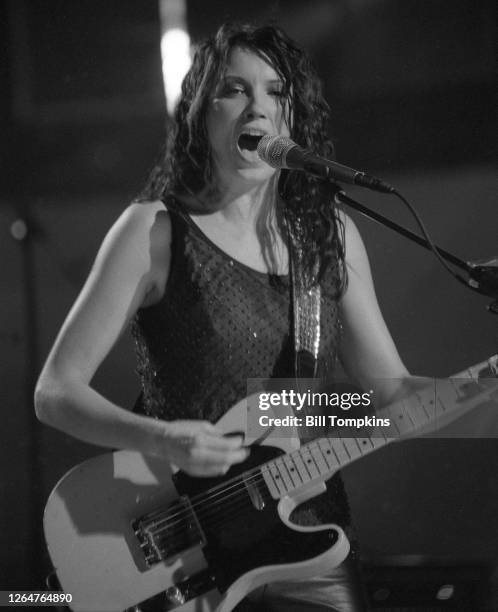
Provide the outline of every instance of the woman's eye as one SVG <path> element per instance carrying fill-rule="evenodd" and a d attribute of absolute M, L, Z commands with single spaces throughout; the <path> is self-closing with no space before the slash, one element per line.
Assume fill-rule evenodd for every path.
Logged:
<path fill-rule="evenodd" d="M 272 90 L 268 93 L 271 95 L 277 97 L 284 97 L 285 95 L 283 90 Z"/>
<path fill-rule="evenodd" d="M 224 93 L 226 95 L 234 95 L 243 94 L 245 93 L 245 89 L 243 87 L 239 86 L 229 86 L 225 88 Z"/>

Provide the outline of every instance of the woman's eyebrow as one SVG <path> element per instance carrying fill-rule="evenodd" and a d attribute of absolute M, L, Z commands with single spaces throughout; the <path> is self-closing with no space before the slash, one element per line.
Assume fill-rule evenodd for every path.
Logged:
<path fill-rule="evenodd" d="M 225 74 L 222 78 L 222 82 L 224 81 L 231 80 L 235 80 L 243 82 L 248 82 L 248 80 L 242 76 L 237 74 Z M 265 81 L 266 84 L 273 85 L 283 85 L 283 81 L 282 79 L 277 77 L 278 78 L 270 78 Z"/>

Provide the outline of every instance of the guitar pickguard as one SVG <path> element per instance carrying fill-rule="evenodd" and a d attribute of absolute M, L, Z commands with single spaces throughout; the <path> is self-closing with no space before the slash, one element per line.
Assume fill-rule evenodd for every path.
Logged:
<path fill-rule="evenodd" d="M 283 523 L 279 510 L 279 501 L 272 499 L 263 481 L 259 481 L 259 497 L 256 501 L 244 481 L 257 479 L 250 470 L 282 454 L 280 449 L 268 446 L 252 446 L 250 457 L 243 463 L 232 466 L 228 473 L 223 478 L 195 478 L 180 472 L 173 477 L 179 494 L 195 499 L 204 491 L 211 491 L 227 482 L 227 499 L 214 495 L 204 506 L 200 506 L 197 519 L 202 529 L 206 542 L 203 552 L 214 576 L 217 587 L 223 591 L 243 574 L 255 568 L 270 565 L 302 562 L 323 553 L 336 543 L 338 536 L 337 531 L 333 529 L 311 533 L 296 531 Z M 244 474 L 250 474 L 245 479 Z"/>

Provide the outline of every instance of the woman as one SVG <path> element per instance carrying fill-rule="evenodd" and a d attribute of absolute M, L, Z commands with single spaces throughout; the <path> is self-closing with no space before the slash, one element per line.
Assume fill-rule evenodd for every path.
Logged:
<path fill-rule="evenodd" d="M 295 171 L 277 171 L 259 159 L 255 147 L 261 135 L 286 136 L 328 158 L 333 148 L 325 136 L 329 112 L 309 59 L 284 33 L 274 27 L 222 26 L 215 37 L 200 45 L 184 83 L 165 157 L 155 169 L 143 197 L 124 212 L 106 236 L 86 284 L 66 320 L 43 369 L 36 392 L 36 411 L 41 420 L 83 440 L 109 448 L 131 449 L 166 459 L 193 476 L 218 476 L 249 456 L 240 436 L 225 438 L 215 422 L 246 393 L 246 379 L 295 376 L 292 292 L 298 275 L 304 288 L 320 289 L 320 347 L 312 368 L 317 376 L 331 377 L 337 355 L 349 375 L 365 389 L 373 389 L 378 402 L 385 403 L 408 392 L 412 384 L 379 311 L 364 246 L 352 221 L 332 208 L 333 185 Z M 258 609 L 355 611 L 364 609 L 351 565 L 345 564 L 316 580 L 271 585 L 258 595 Z M 90 383 L 97 368 L 130 321 L 135 337 L 143 391 L 141 404 L 134 413 L 120 408 L 93 390 Z M 296 522 L 313 523 L 331 516 L 345 526 L 349 522 L 347 504 L 339 476 L 329 482 L 329 492 L 294 512 Z M 290 258 L 299 274 L 289 275 Z"/>

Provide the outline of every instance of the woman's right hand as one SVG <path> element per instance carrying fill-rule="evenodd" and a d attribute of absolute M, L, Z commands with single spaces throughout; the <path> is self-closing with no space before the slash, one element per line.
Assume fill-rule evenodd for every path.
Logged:
<path fill-rule="evenodd" d="M 249 449 L 243 446 L 243 437 L 239 435 L 233 436 L 226 436 L 219 428 L 207 421 L 189 420 L 177 420 L 164 423 L 164 437 L 160 448 L 156 448 L 155 454 L 166 458 L 177 467 L 192 476 L 198 476 L 211 477 L 225 474 L 232 465 L 244 461 L 249 455 Z"/>

